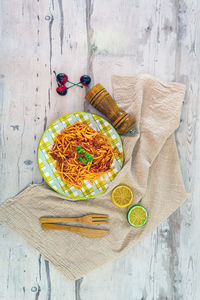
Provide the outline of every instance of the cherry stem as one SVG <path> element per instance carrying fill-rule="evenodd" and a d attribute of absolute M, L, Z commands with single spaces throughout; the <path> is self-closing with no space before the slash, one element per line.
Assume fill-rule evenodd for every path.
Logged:
<path fill-rule="evenodd" d="M 82 86 L 78 85 L 82 82 L 77 83 L 77 84 L 72 82 L 68 80 L 68 82 L 74 85 L 78 86 L 82 88 Z"/>
<path fill-rule="evenodd" d="M 77 83 L 77 84 L 72 82 L 68 80 L 67 83 L 68 81 L 71 85 L 72 83 L 72 86 L 66 88 L 68 89 L 74 86 L 80 86 L 78 87 L 83 88 L 83 86 L 78 85 L 82 83 L 81 82 Z M 61 85 L 58 80 L 57 77 L 56 71 L 54 70 L 53 72 L 55 75 L 58 86 L 60 86 Z"/>
<path fill-rule="evenodd" d="M 72 87 L 78 85 L 76 84 L 71 85 L 73 86 L 67 87 L 67 89 L 72 88 Z M 78 87 L 82 88 L 84 87 L 80 86 Z"/>
<path fill-rule="evenodd" d="M 54 70 L 53 72 L 55 75 L 58 86 L 60 86 L 61 85 L 58 80 L 57 77 L 56 71 Z"/>

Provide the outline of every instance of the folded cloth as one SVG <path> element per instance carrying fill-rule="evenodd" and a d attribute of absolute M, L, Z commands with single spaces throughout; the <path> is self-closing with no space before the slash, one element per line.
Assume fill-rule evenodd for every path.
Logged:
<path fill-rule="evenodd" d="M 55 192 L 44 183 L 31 185 L 14 199 L 7 200 L 0 208 L 0 222 L 7 225 L 16 231 L 69 279 L 75 280 L 106 263 L 120 256 L 135 244 L 146 236 L 179 207 L 187 197 L 182 178 L 177 150 L 173 131 L 179 126 L 180 113 L 185 91 L 184 85 L 173 82 L 168 84 L 160 81 L 148 75 L 139 75 L 131 77 L 125 77 L 113 76 L 112 80 L 115 99 L 120 107 L 135 117 L 137 122 L 137 129 L 134 137 L 123 137 L 123 141 L 125 156 L 125 165 L 110 185 L 106 193 L 93 199 L 85 200 L 71 200 Z M 43 216 L 64 216 L 68 217 L 84 215 L 91 213 L 109 214 L 109 224 L 100 228 L 110 228 L 110 234 L 103 238 L 91 239 L 66 231 L 42 231 L 39 218 Z M 147 209 L 149 213 L 149 220 L 144 227 L 136 229 L 128 225 L 126 218 L 127 208 L 121 209 L 115 206 L 111 200 L 111 191 L 117 184 L 127 184 L 133 189 L 135 196 L 135 203 L 141 202 Z"/>

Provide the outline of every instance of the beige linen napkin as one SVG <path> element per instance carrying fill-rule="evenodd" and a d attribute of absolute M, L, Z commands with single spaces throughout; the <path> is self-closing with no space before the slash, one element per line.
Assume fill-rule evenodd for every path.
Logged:
<path fill-rule="evenodd" d="M 73 201 L 56 193 L 44 183 L 30 186 L 15 198 L 6 201 L 0 208 L 0 222 L 7 225 L 19 233 L 30 244 L 35 248 L 70 280 L 75 280 L 106 263 L 120 256 L 135 244 L 151 232 L 164 220 L 178 208 L 187 197 L 182 178 L 174 135 L 174 131 L 178 127 L 182 103 L 184 96 L 185 88 L 182 84 L 174 83 L 166 84 L 148 75 L 140 75 L 132 77 L 125 77 L 113 76 L 113 82 L 114 98 L 123 109 L 135 116 L 137 123 L 137 131 L 134 137 L 124 137 L 123 142 L 125 153 L 125 163 L 123 168 L 112 183 L 106 193 L 91 200 Z M 110 228 L 110 234 L 103 238 L 91 239 L 66 231 L 42 231 L 38 218 L 45 216 L 79 216 L 89 213 L 104 213 L 109 215 L 110 223 L 100 228 Z M 118 184 L 128 184 L 135 192 L 135 203 L 140 202 L 149 210 L 149 221 L 143 228 L 135 229 L 129 226 L 126 220 L 127 209 L 121 209 L 114 206 L 111 201 L 111 190 Z"/>

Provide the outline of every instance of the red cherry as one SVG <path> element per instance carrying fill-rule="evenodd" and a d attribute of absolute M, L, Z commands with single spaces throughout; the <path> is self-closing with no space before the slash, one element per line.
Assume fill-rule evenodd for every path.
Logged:
<path fill-rule="evenodd" d="M 56 90 L 59 95 L 63 96 L 67 94 L 67 87 L 65 85 L 61 85 L 57 87 Z"/>
<path fill-rule="evenodd" d="M 63 85 L 64 84 L 68 81 L 68 76 L 64 73 L 59 73 L 56 77 L 58 82 Z"/>
<path fill-rule="evenodd" d="M 82 75 L 80 78 L 80 83 L 84 86 L 86 86 L 90 84 L 91 80 L 90 76 L 86 75 Z"/>

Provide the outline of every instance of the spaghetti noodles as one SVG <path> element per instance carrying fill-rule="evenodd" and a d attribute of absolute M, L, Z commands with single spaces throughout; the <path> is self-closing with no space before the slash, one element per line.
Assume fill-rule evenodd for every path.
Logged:
<path fill-rule="evenodd" d="M 56 169 L 60 175 L 63 181 L 70 185 L 72 185 L 79 189 L 82 187 L 84 180 L 87 180 L 91 182 L 100 176 L 112 170 L 111 166 L 115 155 L 120 155 L 116 147 L 114 150 L 111 146 L 110 141 L 106 136 L 94 130 L 86 124 L 79 122 L 77 122 L 68 126 L 63 130 L 58 135 L 54 142 L 53 147 L 49 154 L 56 160 Z"/>

